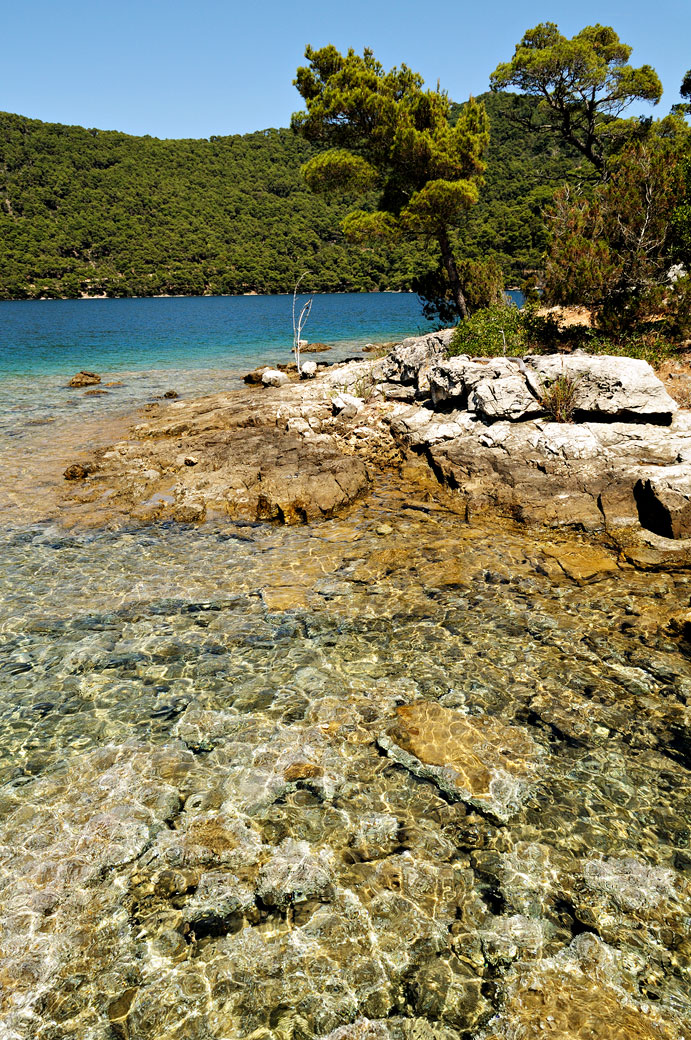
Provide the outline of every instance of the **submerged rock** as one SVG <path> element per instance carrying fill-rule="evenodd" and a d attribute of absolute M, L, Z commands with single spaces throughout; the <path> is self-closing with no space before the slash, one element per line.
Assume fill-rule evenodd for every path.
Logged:
<path fill-rule="evenodd" d="M 529 781 L 534 779 L 542 752 L 525 730 L 500 723 L 486 716 L 467 716 L 433 702 L 419 702 L 397 708 L 397 722 L 391 734 L 378 739 L 380 746 L 396 761 L 418 775 L 433 782 L 447 794 L 475 805 L 504 822 L 518 812 L 527 794 Z"/>
<path fill-rule="evenodd" d="M 621 976 L 619 955 L 592 935 L 582 934 L 561 955 L 543 960 L 533 970 L 521 971 L 517 966 L 508 978 L 501 1010 L 480 1035 L 479 1040 L 537 1040 L 547 1036 L 568 1040 L 683 1040 L 684 1034 L 682 1024 L 664 1009 L 640 1001 L 634 987 Z"/>
<path fill-rule="evenodd" d="M 257 893 L 265 904 L 282 907 L 316 897 L 326 896 L 333 881 L 333 853 L 328 849 L 314 850 L 307 842 L 286 838 L 274 852 L 268 862 L 261 870 L 258 881 Z"/>
<path fill-rule="evenodd" d="M 319 1040 L 391 1040 L 392 1035 L 385 1021 L 374 1021 L 364 1018 L 358 1018 L 355 1022 L 339 1027 Z"/>
<path fill-rule="evenodd" d="M 67 386 L 71 388 L 83 388 L 83 387 L 96 385 L 101 382 L 101 377 L 97 374 L 86 370 L 82 370 L 72 377 L 68 383 Z"/>

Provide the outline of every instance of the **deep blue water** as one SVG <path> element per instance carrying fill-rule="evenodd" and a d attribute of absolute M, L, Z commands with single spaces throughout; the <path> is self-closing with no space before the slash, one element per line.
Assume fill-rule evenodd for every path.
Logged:
<path fill-rule="evenodd" d="M 51 374 L 67 376 L 82 368 L 113 374 L 121 370 L 138 371 L 153 369 L 237 369 L 261 363 L 290 360 L 292 337 L 292 296 L 265 296 L 0 302 L 0 378 Z M 371 341 L 387 341 L 433 328 L 423 317 L 419 301 L 415 294 L 379 293 L 316 295 L 304 337 L 311 341 L 356 346 Z"/>
<path fill-rule="evenodd" d="M 258 366 L 292 360 L 292 295 L 267 296 L 21 301 L 0 301 L 0 455 L 4 437 L 26 439 L 35 423 L 76 422 L 119 414 L 125 415 L 172 389 L 184 398 L 240 387 L 243 374 Z M 317 294 L 303 336 L 312 343 L 323 342 L 332 346 L 330 352 L 303 356 L 330 362 L 357 355 L 364 344 L 394 341 L 433 330 L 434 324 L 424 319 L 417 295 L 399 293 Z M 83 368 L 100 374 L 103 386 L 117 382 L 102 397 L 65 387 L 71 376 Z M 297 307 L 308 298 L 298 297 Z M 510 294 L 520 303 L 520 294 Z"/>

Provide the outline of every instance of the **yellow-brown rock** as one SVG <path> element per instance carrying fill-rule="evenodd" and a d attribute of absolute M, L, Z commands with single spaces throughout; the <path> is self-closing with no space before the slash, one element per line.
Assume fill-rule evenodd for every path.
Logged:
<path fill-rule="evenodd" d="M 501 1013 L 483 1035 L 483 1040 L 536 1040 L 548 1037 L 552 1040 L 685 1040 L 685 1036 L 674 1022 L 664 1019 L 653 1010 L 624 1000 L 622 992 L 583 972 L 552 970 L 526 975 L 513 987 Z"/>
<path fill-rule="evenodd" d="M 584 546 L 574 550 L 570 547 L 556 545 L 543 547 L 542 551 L 544 555 L 557 561 L 565 575 L 580 585 L 590 584 L 613 576 L 619 570 L 618 565 L 613 556 L 593 546 Z"/>
<path fill-rule="evenodd" d="M 467 716 L 433 702 L 419 702 L 397 708 L 397 721 L 388 737 L 380 738 L 379 744 L 395 759 L 415 773 L 433 781 L 448 794 L 476 805 L 505 821 L 519 809 L 527 789 L 527 782 L 533 777 L 541 750 L 523 729 L 503 724 L 488 716 Z"/>

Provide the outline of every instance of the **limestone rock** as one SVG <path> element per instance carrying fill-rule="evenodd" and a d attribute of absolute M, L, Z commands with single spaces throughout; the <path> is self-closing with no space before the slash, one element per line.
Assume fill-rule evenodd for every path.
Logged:
<path fill-rule="evenodd" d="M 502 821 L 506 821 L 519 810 L 527 791 L 529 781 L 534 777 L 541 750 L 524 730 L 508 726 L 486 716 L 467 716 L 433 702 L 421 701 L 397 708 L 397 722 L 391 734 L 379 739 L 379 744 L 390 756 L 413 772 L 435 783 L 447 794 L 475 805 Z"/>
<path fill-rule="evenodd" d="M 300 376 L 304 379 L 310 379 L 315 377 L 317 372 L 317 363 L 313 361 L 302 362 Z"/>
<path fill-rule="evenodd" d="M 500 358 L 485 360 L 473 360 L 461 355 L 436 364 L 431 370 L 429 379 L 430 393 L 434 405 L 446 402 L 453 402 L 456 408 L 466 408 L 470 394 L 480 382 L 515 376 L 518 370 L 516 363 L 506 358 Z"/>
<path fill-rule="evenodd" d="M 101 377 L 97 374 L 86 370 L 82 370 L 72 377 L 67 385 L 71 388 L 83 388 L 83 387 L 96 385 L 101 382 Z"/>
<path fill-rule="evenodd" d="M 605 530 L 630 559 L 642 560 L 644 566 L 668 565 L 670 542 L 659 536 L 659 544 L 647 544 L 659 534 L 687 530 L 687 475 L 691 470 L 691 425 L 683 411 L 676 414 L 670 427 L 645 423 L 595 422 L 564 424 L 537 419 L 520 422 L 495 421 L 488 425 L 467 411 L 456 410 L 446 415 L 444 424 L 430 407 L 400 406 L 391 412 L 390 429 L 397 442 L 425 459 L 442 485 L 457 493 L 460 505 L 474 514 L 488 510 L 524 522 L 578 528 L 589 531 Z M 689 537 L 677 540 L 676 567 L 689 557 Z M 667 506 L 665 512 L 646 483 L 659 478 L 657 487 Z M 471 363 L 453 358 L 454 363 L 464 366 Z"/>
<path fill-rule="evenodd" d="M 344 418 L 354 418 L 362 409 L 364 403 L 361 398 L 345 392 L 341 392 L 332 398 L 332 407 L 334 415 L 338 415 Z"/>
<path fill-rule="evenodd" d="M 485 418 L 492 420 L 503 419 L 514 421 L 531 418 L 544 413 L 543 407 L 532 393 L 522 375 L 516 374 L 494 379 L 482 381 L 476 384 L 474 390 L 469 394 L 468 405 L 469 410 L 477 412 Z"/>
<path fill-rule="evenodd" d="M 425 392 L 429 387 L 429 374 L 432 368 L 444 355 L 453 333 L 452 328 L 421 337 L 410 337 L 398 345 L 379 363 L 377 378 L 384 382 L 399 383 Z"/>
<path fill-rule="evenodd" d="M 262 384 L 266 387 L 279 387 L 283 386 L 289 382 L 289 378 L 286 373 L 278 370 L 269 368 L 264 370 L 261 377 Z"/>
<path fill-rule="evenodd" d="M 578 421 L 585 419 L 612 420 L 668 424 L 679 407 L 668 394 L 648 363 L 639 359 L 615 356 L 561 355 L 535 356 L 525 357 L 526 367 L 533 370 L 544 384 L 563 375 L 576 381 L 574 418 Z"/>
<path fill-rule="evenodd" d="M 650 477 L 639 480 L 634 488 L 634 492 L 642 525 L 647 529 L 665 538 L 678 539 L 691 538 L 691 470 L 687 464 L 662 468 Z"/>

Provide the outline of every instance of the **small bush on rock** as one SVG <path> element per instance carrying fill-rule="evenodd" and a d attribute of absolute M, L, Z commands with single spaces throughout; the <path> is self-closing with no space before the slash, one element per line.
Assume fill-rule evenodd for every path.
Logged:
<path fill-rule="evenodd" d="M 575 408 L 577 387 L 579 382 L 579 377 L 572 377 L 562 373 L 556 379 L 543 384 L 542 393 L 540 398 L 543 408 L 554 421 L 561 423 L 571 422 Z"/>
<path fill-rule="evenodd" d="M 448 356 L 466 354 L 473 356 L 518 356 L 526 353 L 527 343 L 525 324 L 520 310 L 513 304 L 501 304 L 479 310 L 467 320 L 462 322 L 456 327 L 448 349 Z"/>

